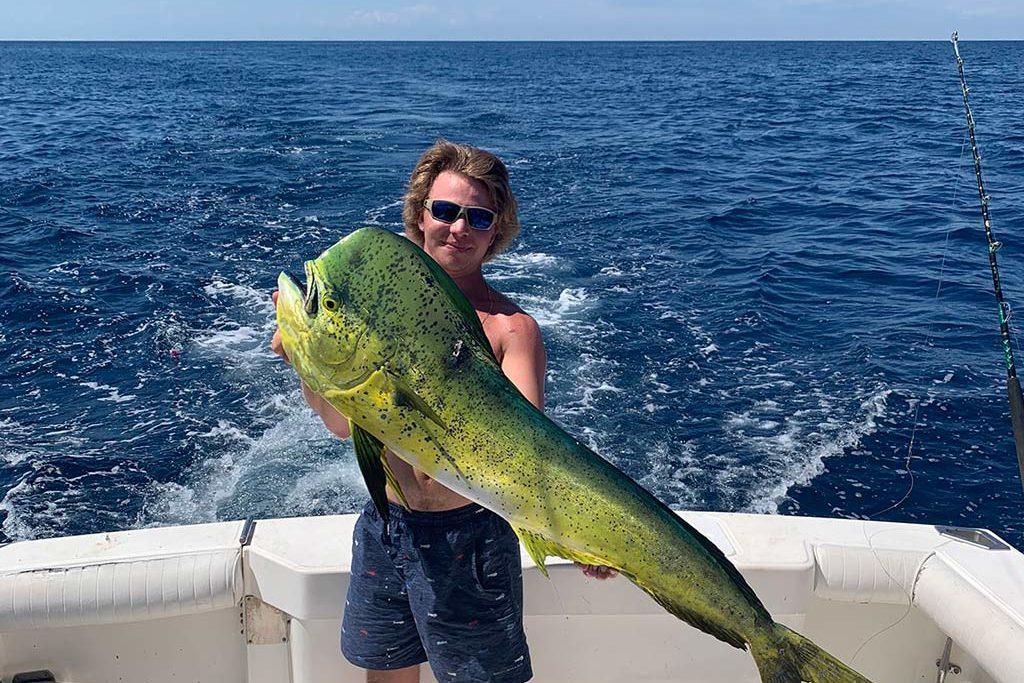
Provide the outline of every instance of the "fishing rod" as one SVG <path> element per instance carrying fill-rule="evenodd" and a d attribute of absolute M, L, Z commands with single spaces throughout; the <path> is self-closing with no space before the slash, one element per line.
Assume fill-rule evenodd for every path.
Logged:
<path fill-rule="evenodd" d="M 985 189 L 982 177 L 981 160 L 975 137 L 975 123 L 968 96 L 969 90 L 965 78 L 962 58 L 958 46 L 958 32 L 953 31 L 951 40 L 955 54 L 966 115 L 967 125 L 979 195 L 984 229 L 987 241 L 989 262 L 996 299 L 999 311 L 1001 341 L 1007 372 L 1007 389 L 1010 406 L 1010 412 L 1022 485 L 1024 485 L 1024 400 L 1015 367 L 1009 326 L 1010 308 L 1003 298 L 996 254 L 1002 244 L 993 237 L 989 210 L 990 198 Z"/>

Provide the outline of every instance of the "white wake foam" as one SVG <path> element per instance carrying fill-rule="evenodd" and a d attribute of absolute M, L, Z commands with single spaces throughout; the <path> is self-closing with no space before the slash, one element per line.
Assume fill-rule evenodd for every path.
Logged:
<path fill-rule="evenodd" d="M 757 428 L 767 433 L 759 435 L 746 430 L 738 431 L 735 426 L 727 426 L 727 430 L 765 456 L 768 466 L 762 467 L 754 481 L 763 482 L 752 490 L 748 510 L 761 513 L 776 513 L 792 487 L 806 484 L 825 471 L 825 459 L 838 456 L 860 445 L 863 438 L 876 432 L 878 420 L 886 416 L 887 402 L 891 389 L 879 389 L 864 398 L 859 405 L 860 415 L 852 421 L 836 418 L 834 411 L 839 409 L 828 397 L 821 395 L 818 408 L 798 410 L 789 415 L 778 415 L 778 409 L 773 410 L 776 420 L 754 418 Z"/>
<path fill-rule="evenodd" d="M 189 442 L 198 455 L 179 480 L 152 484 L 137 522 L 137 526 L 192 523 L 250 516 L 283 516 L 351 510 L 366 496 L 349 447 L 328 432 L 306 404 L 294 373 L 268 349 L 276 323 L 269 293 L 251 286 L 218 278 L 203 289 L 223 310 L 210 328 L 194 336 L 194 348 L 203 352 L 212 369 L 245 389 L 254 419 L 245 425 L 219 417 L 212 421 L 208 416 L 187 416 L 207 426 L 188 432 Z"/>

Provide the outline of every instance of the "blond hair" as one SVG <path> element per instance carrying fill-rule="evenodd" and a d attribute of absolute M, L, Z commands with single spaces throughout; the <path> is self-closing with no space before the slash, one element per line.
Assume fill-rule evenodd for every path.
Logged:
<path fill-rule="evenodd" d="M 496 214 L 496 220 L 492 229 L 497 231 L 496 236 L 484 257 L 485 262 L 508 247 L 521 230 L 517 214 L 517 203 L 510 186 L 507 168 L 497 156 L 482 149 L 438 139 L 420 158 L 411 174 L 404 200 L 403 217 L 405 233 L 412 240 L 422 247 L 424 243 L 424 236 L 419 224 L 425 201 L 436 178 L 444 171 L 450 171 L 479 182 L 485 186 Z"/>

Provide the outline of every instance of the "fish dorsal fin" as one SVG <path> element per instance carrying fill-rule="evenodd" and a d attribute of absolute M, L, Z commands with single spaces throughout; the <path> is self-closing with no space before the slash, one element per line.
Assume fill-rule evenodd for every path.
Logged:
<path fill-rule="evenodd" d="M 599 557 L 567 548 L 536 533 L 519 527 L 512 527 L 540 571 L 547 577 L 548 573 L 545 561 L 548 556 L 561 557 L 585 564 L 610 566 L 623 574 L 651 596 L 663 607 L 675 616 L 729 644 L 742 649 L 746 647 L 743 637 L 733 630 L 708 618 L 700 612 L 674 602 L 659 593 L 657 589 L 642 582 L 626 568 L 614 565 Z"/>
<path fill-rule="evenodd" d="M 388 502 L 386 491 L 386 485 L 390 485 L 408 510 L 409 506 L 384 456 L 384 446 L 382 442 L 350 420 L 350 428 L 358 464 L 375 507 L 383 520 L 389 520 Z"/>
<path fill-rule="evenodd" d="M 550 556 L 559 557 L 586 564 L 609 566 L 617 570 L 621 568 L 607 564 L 606 560 L 590 554 L 577 551 L 545 538 L 538 534 L 520 527 L 512 527 L 516 534 L 542 574 L 548 578 L 548 571 L 546 565 L 546 558 Z"/>
<path fill-rule="evenodd" d="M 749 585 L 743 576 L 735 566 L 714 543 L 664 504 L 658 501 L 659 505 L 702 547 L 725 572 L 749 601 L 765 615 L 769 614 L 760 599 Z"/>
<path fill-rule="evenodd" d="M 514 527 L 514 531 L 540 571 L 544 576 L 549 578 L 546 563 L 546 559 L 549 554 L 545 546 L 544 539 L 530 532 L 523 529 Z"/>
<path fill-rule="evenodd" d="M 485 334 L 478 315 L 469 301 L 449 275 L 425 251 L 417 247 L 415 252 L 425 265 L 435 280 L 438 286 L 448 297 L 468 327 L 472 337 L 482 346 L 488 356 L 497 364 L 497 360 L 490 343 Z"/>
<path fill-rule="evenodd" d="M 697 628 L 739 649 L 747 649 L 747 644 L 743 636 L 737 631 L 722 623 L 711 618 L 697 610 L 675 602 L 659 594 L 656 589 L 643 583 L 627 573 L 625 575 L 671 614 Z"/>

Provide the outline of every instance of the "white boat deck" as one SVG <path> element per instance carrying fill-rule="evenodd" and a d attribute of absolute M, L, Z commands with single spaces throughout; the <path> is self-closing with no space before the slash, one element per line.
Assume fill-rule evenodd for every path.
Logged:
<path fill-rule="evenodd" d="M 346 663 L 338 650 L 339 627 L 348 581 L 351 533 L 355 515 L 260 520 L 247 544 L 240 543 L 244 522 L 161 528 L 16 543 L 0 549 L 0 677 L 7 682 L 18 672 L 49 669 L 58 681 L 153 681 L 229 681 L 315 683 L 363 681 L 363 673 Z M 973 543 L 944 534 L 932 526 L 758 515 L 688 512 L 681 515 L 714 541 L 738 567 L 776 619 L 803 633 L 878 683 L 935 682 L 946 638 L 952 638 L 950 683 L 1024 682 L 1024 556 L 990 534 L 974 534 Z M 754 682 L 759 679 L 751 657 L 678 621 L 622 577 L 605 582 L 589 579 L 569 564 L 552 558 L 548 581 L 523 553 L 526 623 L 536 681 L 599 681 Z"/>

